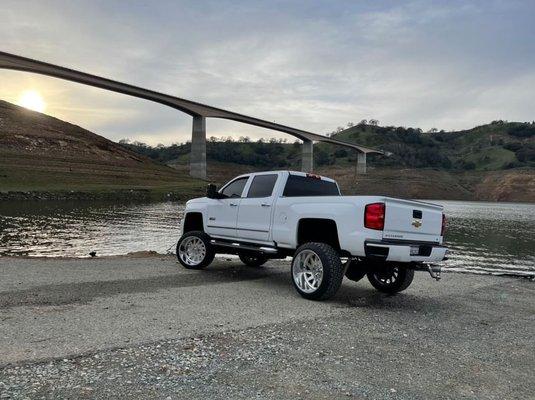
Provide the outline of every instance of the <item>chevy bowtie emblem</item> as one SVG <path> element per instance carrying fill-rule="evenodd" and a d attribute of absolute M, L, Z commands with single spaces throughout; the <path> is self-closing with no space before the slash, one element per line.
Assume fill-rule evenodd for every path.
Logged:
<path fill-rule="evenodd" d="M 413 219 L 412 225 L 416 228 L 419 228 L 422 224 L 421 220 L 417 219 Z"/>

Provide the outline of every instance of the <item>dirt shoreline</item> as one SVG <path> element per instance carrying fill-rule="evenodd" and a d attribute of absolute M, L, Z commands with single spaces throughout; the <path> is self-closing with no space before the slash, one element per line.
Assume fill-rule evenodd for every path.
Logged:
<path fill-rule="evenodd" d="M 164 256 L 165 257 L 169 256 L 169 254 L 158 253 L 158 252 L 151 250 L 147 251 L 138 251 L 125 254 L 111 255 L 106 255 L 93 257 L 89 256 L 78 257 L 70 256 L 53 256 L 49 257 L 45 256 L 27 256 L 23 255 L 19 256 L 11 256 L 13 255 L 5 256 L 0 256 L 0 260 L 5 259 L 14 259 L 37 260 L 79 260 L 102 259 L 132 258 L 143 258 L 160 257 Z"/>
<path fill-rule="evenodd" d="M 525 279 L 447 273 L 439 284 L 421 272 L 407 291 L 394 297 L 379 294 L 366 282 L 345 282 L 337 296 L 329 302 L 310 302 L 297 296 L 290 282 L 288 262 L 270 262 L 263 268 L 247 268 L 238 262 L 219 259 L 205 271 L 189 271 L 179 267 L 173 256 L 146 254 L 85 259 L 68 259 L 1 257 L 0 262 L 0 392 L 6 398 L 193 398 L 337 398 L 456 399 L 528 398 L 532 395 L 531 372 L 534 368 L 535 285 Z"/>
<path fill-rule="evenodd" d="M 14 191 L 0 192 L 0 201 L 129 201 L 133 202 L 146 201 L 163 201 L 167 200 L 178 201 L 185 201 L 203 194 L 202 190 L 190 190 L 192 191 L 176 190 L 146 189 L 123 189 L 119 190 L 81 191 L 73 190 L 51 191 Z"/>
<path fill-rule="evenodd" d="M 370 168 L 366 175 L 354 175 L 352 167 L 334 165 L 318 168 L 317 173 L 337 179 L 343 193 L 349 195 L 363 195 L 374 194 L 405 198 L 412 198 L 436 200 L 473 201 L 535 203 L 535 171 L 531 169 L 522 169 L 491 171 L 454 172 L 429 169 L 406 169 Z M 21 188 L 0 191 L 0 201 L 40 201 L 47 200 L 86 201 L 90 200 L 127 201 L 147 201 L 168 200 L 183 201 L 204 195 L 206 182 L 198 181 L 192 183 L 188 181 L 188 169 L 181 164 L 178 171 L 184 182 L 169 183 L 152 186 L 140 181 L 120 186 L 100 184 L 96 187 L 86 187 L 81 183 L 74 185 L 65 184 L 58 188 L 50 188 L 50 182 L 44 181 L 37 185 L 28 185 Z M 242 173 L 250 172 L 248 167 L 228 165 L 216 162 L 209 170 L 209 181 L 221 184 Z"/>

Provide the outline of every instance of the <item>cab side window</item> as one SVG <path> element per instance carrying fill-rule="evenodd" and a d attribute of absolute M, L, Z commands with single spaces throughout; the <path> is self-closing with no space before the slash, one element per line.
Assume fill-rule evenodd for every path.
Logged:
<path fill-rule="evenodd" d="M 254 177 L 250 187 L 248 191 L 247 198 L 254 198 L 271 197 L 278 175 L 274 174 L 269 174 L 267 175 L 258 175 Z"/>
<path fill-rule="evenodd" d="M 242 197 L 243 190 L 245 186 L 248 179 L 248 177 L 244 177 L 235 180 L 226 186 L 221 192 L 221 193 L 230 198 L 237 198 Z"/>

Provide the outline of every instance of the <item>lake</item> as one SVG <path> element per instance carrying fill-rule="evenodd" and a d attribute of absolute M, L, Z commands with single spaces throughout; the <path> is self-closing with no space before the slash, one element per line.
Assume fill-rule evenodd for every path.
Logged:
<path fill-rule="evenodd" d="M 166 202 L 143 204 L 114 204 L 107 202 L 64 202 L 43 201 L 39 202 L 0 202 L 0 256 L 88 257 L 90 251 L 96 251 L 98 255 L 118 255 L 138 251 L 153 250 L 161 253 L 172 252 L 180 234 L 180 225 L 184 207 L 184 203 Z M 436 201 L 432 201 L 444 205 L 448 221 L 446 241 L 451 250 L 446 266 L 449 270 L 463 272 L 522 275 L 535 277 L 535 204 Z"/>

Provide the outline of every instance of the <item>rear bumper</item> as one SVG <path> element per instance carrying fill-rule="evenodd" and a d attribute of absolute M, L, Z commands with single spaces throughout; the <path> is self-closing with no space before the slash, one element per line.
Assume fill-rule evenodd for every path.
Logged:
<path fill-rule="evenodd" d="M 446 258 L 447 247 L 438 244 L 422 242 L 399 242 L 380 240 L 370 240 L 365 242 L 365 253 L 367 258 L 385 261 L 408 262 L 425 262 L 429 263 L 442 261 Z"/>

